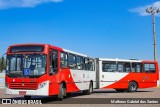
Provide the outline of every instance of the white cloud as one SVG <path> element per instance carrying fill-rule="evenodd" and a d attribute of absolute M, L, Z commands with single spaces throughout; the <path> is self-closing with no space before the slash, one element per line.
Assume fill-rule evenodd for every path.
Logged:
<path fill-rule="evenodd" d="M 151 7 L 152 6 L 158 8 L 160 8 L 160 1 L 158 1 L 156 2 L 155 3 L 144 6 L 135 8 L 128 10 L 131 12 L 137 13 L 142 16 L 148 16 L 150 14 L 146 13 L 146 9 Z"/>
<path fill-rule="evenodd" d="M 16 7 L 20 8 L 25 7 L 34 7 L 38 5 L 39 4 L 50 2 L 55 2 L 56 3 L 64 1 L 62 0 L 0 0 L 0 9 L 17 8 Z"/>

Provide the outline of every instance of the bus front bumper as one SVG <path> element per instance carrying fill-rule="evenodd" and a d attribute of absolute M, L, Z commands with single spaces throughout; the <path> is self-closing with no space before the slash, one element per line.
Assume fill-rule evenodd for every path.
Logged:
<path fill-rule="evenodd" d="M 46 81 L 46 85 L 43 87 L 39 89 L 35 90 L 29 90 L 15 89 L 10 89 L 6 87 L 6 95 L 23 95 L 36 96 L 48 96 L 49 94 L 49 81 Z"/>

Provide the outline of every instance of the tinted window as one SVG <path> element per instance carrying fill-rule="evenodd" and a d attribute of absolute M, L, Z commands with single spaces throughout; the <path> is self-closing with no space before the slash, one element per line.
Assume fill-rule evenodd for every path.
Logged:
<path fill-rule="evenodd" d="M 103 72 L 115 72 L 116 70 L 116 62 L 102 62 L 102 68 Z"/>

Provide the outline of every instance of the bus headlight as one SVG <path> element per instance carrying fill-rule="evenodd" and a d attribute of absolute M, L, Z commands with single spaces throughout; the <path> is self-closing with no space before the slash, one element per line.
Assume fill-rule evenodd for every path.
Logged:
<path fill-rule="evenodd" d="M 40 89 L 46 86 L 47 85 L 47 81 L 45 82 L 43 82 L 38 85 L 38 89 Z"/>

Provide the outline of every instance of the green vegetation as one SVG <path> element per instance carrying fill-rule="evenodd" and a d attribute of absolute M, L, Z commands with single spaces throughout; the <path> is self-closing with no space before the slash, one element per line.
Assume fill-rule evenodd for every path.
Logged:
<path fill-rule="evenodd" d="M 0 58 L 0 72 L 2 72 L 5 68 L 6 66 L 5 59 L 3 65 L 2 62 L 2 58 Z"/>

